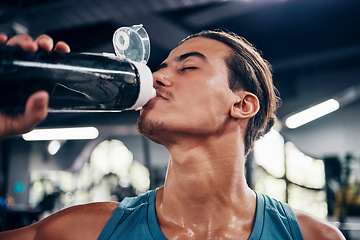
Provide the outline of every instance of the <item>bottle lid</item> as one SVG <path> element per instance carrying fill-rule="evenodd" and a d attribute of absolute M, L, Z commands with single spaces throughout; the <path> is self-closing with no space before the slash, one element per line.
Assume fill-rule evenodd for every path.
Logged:
<path fill-rule="evenodd" d="M 140 62 L 146 64 L 149 58 L 150 54 L 150 42 L 149 37 L 147 33 L 142 24 L 138 25 L 134 25 L 130 27 L 122 27 L 116 30 L 113 36 L 113 44 L 115 52 L 118 57 L 133 61 L 134 62 Z"/>

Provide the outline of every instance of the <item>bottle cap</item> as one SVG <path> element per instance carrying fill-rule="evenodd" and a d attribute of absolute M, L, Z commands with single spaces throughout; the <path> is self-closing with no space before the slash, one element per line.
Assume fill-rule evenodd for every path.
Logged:
<path fill-rule="evenodd" d="M 138 110 L 142 108 L 148 101 L 156 96 L 156 91 L 153 86 L 153 78 L 152 73 L 150 69 L 146 64 L 137 62 L 132 62 L 137 69 L 139 74 L 140 89 L 139 94 L 137 100 L 133 106 L 127 109 L 128 110 Z"/>
<path fill-rule="evenodd" d="M 113 36 L 113 44 L 115 52 L 118 57 L 133 61 L 134 62 L 140 62 L 146 64 L 149 58 L 150 54 L 150 42 L 149 37 L 147 33 L 142 24 L 138 25 L 134 25 L 130 27 L 122 27 L 116 30 Z"/>

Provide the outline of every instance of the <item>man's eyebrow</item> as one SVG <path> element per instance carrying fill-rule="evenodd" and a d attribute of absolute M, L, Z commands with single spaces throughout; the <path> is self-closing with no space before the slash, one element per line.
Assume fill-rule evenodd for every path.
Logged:
<path fill-rule="evenodd" d="M 183 54 L 175 58 L 175 61 L 180 62 L 192 56 L 194 56 L 202 59 L 207 62 L 208 62 L 208 61 L 205 55 L 199 52 L 189 52 L 184 54 Z M 165 68 L 169 65 L 166 63 L 161 63 L 157 69 L 157 71 L 161 69 Z"/>
<path fill-rule="evenodd" d="M 206 56 L 199 52 L 190 52 L 183 54 L 176 58 L 175 60 L 178 62 L 182 61 L 192 56 L 198 57 L 206 61 L 206 62 L 208 61 L 206 57 Z"/>

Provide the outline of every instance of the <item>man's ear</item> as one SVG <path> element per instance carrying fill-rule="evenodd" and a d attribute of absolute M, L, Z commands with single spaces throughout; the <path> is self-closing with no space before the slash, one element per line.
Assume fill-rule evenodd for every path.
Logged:
<path fill-rule="evenodd" d="M 239 98 L 233 105 L 230 112 L 231 117 L 235 118 L 236 119 L 249 119 L 255 115 L 259 110 L 260 108 L 260 104 L 258 99 L 257 96 L 252 93 L 243 91 L 240 95 Z"/>

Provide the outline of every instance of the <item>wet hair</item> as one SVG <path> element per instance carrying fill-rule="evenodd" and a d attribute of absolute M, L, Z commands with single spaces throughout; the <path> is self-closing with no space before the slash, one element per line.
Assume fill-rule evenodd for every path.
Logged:
<path fill-rule="evenodd" d="M 253 148 L 254 142 L 266 134 L 273 127 L 276 118 L 275 114 L 280 102 L 277 90 L 273 84 L 272 75 L 272 70 L 270 65 L 266 60 L 262 58 L 262 54 L 250 43 L 246 39 L 231 32 L 220 30 L 206 30 L 189 36 L 180 42 L 180 44 L 191 38 L 200 37 L 216 40 L 228 45 L 232 50 L 229 56 L 226 56 L 224 60 L 228 69 L 228 74 L 229 88 L 234 92 L 240 90 L 244 90 L 254 94 L 259 98 L 260 108 L 258 113 L 249 120 L 245 135 L 245 155 L 248 155 Z"/>

